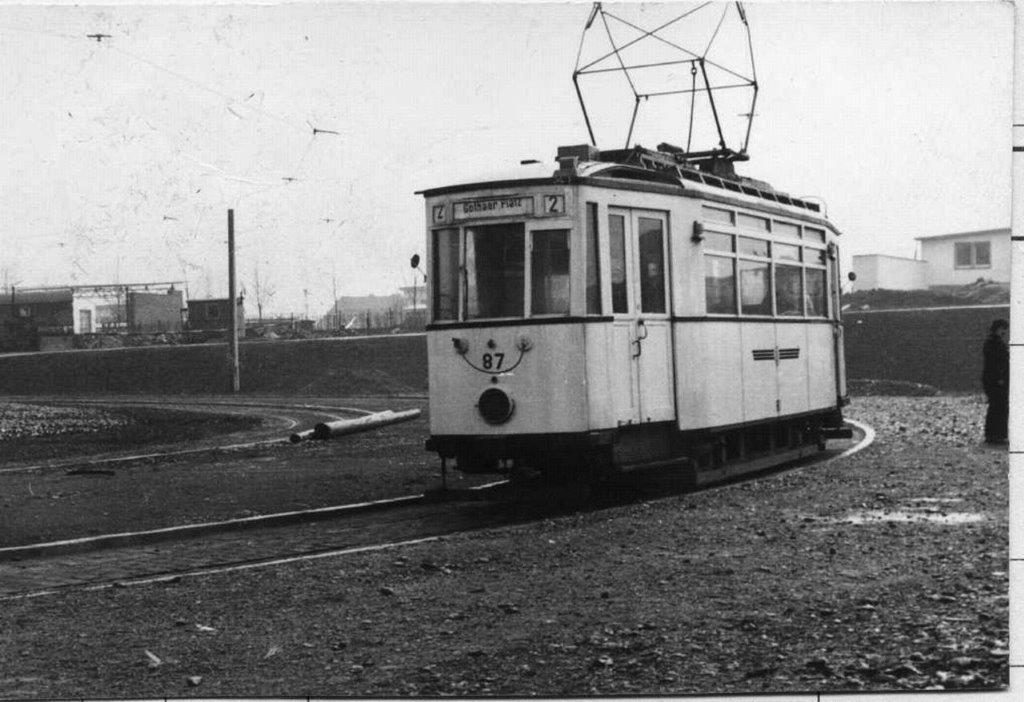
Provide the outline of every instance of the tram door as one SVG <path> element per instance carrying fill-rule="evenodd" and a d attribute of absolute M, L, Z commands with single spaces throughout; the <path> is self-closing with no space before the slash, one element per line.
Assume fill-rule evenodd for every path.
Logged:
<path fill-rule="evenodd" d="M 612 381 L 615 392 L 616 413 L 619 424 L 641 423 L 673 420 L 675 416 L 668 269 L 668 230 L 666 214 L 650 211 L 609 208 L 609 258 L 611 273 L 613 326 Z"/>

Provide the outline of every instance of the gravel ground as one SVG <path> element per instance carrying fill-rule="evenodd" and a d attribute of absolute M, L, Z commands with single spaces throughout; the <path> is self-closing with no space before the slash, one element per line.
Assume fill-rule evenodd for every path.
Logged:
<path fill-rule="evenodd" d="M 94 408 L 54 407 L 9 402 L 0 403 L 0 442 L 14 441 L 47 436 L 61 436 L 71 434 L 92 434 L 111 431 L 128 426 L 131 422 L 127 417 Z"/>
<path fill-rule="evenodd" d="M 171 437 L 185 442 L 247 429 L 259 425 L 261 420 L 256 417 L 238 416 L 142 407 L 121 408 L 49 406 L 0 400 L 0 468 L 11 462 L 94 455 L 102 452 L 148 446 Z"/>
<path fill-rule="evenodd" d="M 33 600 L 5 602 L 0 615 L 0 697 L 406 695 L 728 693 L 995 688 L 1007 683 L 1007 455 L 978 446 L 984 405 L 975 397 L 858 398 L 848 414 L 877 428 L 876 444 L 849 458 L 752 482 L 640 504 L 377 552 L 177 581 L 170 584 L 67 593 Z"/>

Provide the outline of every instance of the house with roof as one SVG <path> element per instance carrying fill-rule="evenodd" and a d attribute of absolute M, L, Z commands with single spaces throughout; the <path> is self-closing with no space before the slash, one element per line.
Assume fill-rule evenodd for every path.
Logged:
<path fill-rule="evenodd" d="M 1011 275 L 1010 260 L 1010 228 L 1000 228 L 916 237 L 917 249 L 915 258 L 909 258 L 876 254 L 853 256 L 853 271 L 856 275 L 853 290 L 889 289 L 894 290 L 924 289 L 963 286 L 981 279 L 1009 285 Z"/>

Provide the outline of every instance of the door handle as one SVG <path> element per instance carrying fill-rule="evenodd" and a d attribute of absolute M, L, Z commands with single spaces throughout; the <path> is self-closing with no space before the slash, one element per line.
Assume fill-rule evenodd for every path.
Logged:
<path fill-rule="evenodd" d="M 647 338 L 648 332 L 644 319 L 637 319 L 637 340 L 641 341 Z"/>

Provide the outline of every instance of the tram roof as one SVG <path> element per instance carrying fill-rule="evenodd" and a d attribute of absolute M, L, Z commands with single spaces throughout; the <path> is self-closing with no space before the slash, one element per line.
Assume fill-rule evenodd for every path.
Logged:
<path fill-rule="evenodd" d="M 415 191 L 427 197 L 455 194 L 474 190 L 530 187 L 535 186 L 576 184 L 695 197 L 727 205 L 754 208 L 766 213 L 812 221 L 840 234 L 838 230 L 820 211 L 820 206 L 775 190 L 767 183 L 748 178 L 734 180 L 700 172 L 695 169 L 658 170 L 616 161 L 585 161 L 573 160 L 552 173 L 550 166 L 535 162 L 523 165 L 517 173 L 508 171 L 468 182 Z"/>

